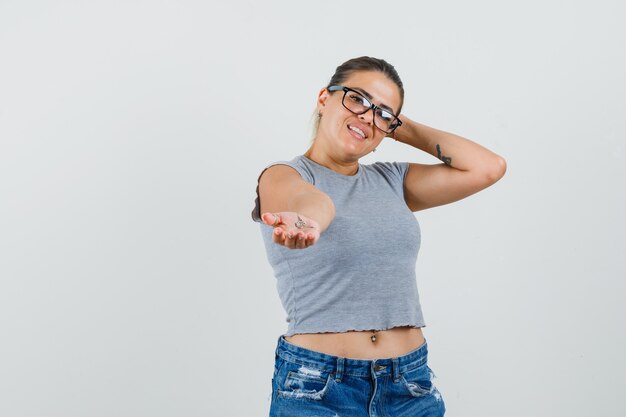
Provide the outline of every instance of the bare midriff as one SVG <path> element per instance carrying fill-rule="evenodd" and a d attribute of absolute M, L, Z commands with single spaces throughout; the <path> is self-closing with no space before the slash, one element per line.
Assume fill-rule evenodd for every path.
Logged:
<path fill-rule="evenodd" d="M 402 326 L 385 330 L 367 331 L 353 331 L 338 333 L 307 333 L 285 336 L 285 340 L 292 344 L 311 350 L 345 358 L 362 359 L 381 359 L 401 356 L 421 346 L 425 340 L 421 329 L 408 326 Z M 375 341 L 372 341 L 372 335 L 375 335 Z"/>

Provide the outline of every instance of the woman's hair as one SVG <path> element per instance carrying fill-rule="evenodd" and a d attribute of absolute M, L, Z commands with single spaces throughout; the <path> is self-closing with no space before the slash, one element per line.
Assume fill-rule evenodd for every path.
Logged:
<path fill-rule="evenodd" d="M 334 85 L 341 85 L 353 72 L 360 71 L 371 71 L 380 72 L 386 76 L 397 85 L 400 91 L 401 102 L 398 114 L 400 113 L 404 99 L 404 91 L 403 84 L 394 66 L 382 59 L 373 58 L 373 57 L 362 56 L 362 57 L 350 59 L 337 67 L 327 86 L 327 88 Z"/>
<path fill-rule="evenodd" d="M 335 85 L 341 85 L 353 72 L 360 71 L 369 71 L 380 72 L 386 76 L 398 86 L 400 93 L 401 101 L 398 115 L 402 109 L 404 98 L 404 91 L 403 84 L 394 66 L 382 59 L 365 56 L 348 60 L 337 67 L 326 88 Z M 319 126 L 319 115 L 315 111 L 314 118 L 314 125 L 313 134 L 315 135 Z"/>

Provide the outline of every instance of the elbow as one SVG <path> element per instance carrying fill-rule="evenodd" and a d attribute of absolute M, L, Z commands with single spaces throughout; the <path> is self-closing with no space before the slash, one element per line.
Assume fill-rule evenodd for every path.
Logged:
<path fill-rule="evenodd" d="M 326 202 L 327 204 L 328 210 L 331 216 L 331 219 L 334 219 L 336 212 L 336 211 L 334 203 L 330 197 L 326 194 L 325 193 L 326 198 Z"/>
<path fill-rule="evenodd" d="M 488 184 L 493 184 L 502 178 L 506 172 L 507 168 L 506 160 L 500 156 L 496 155 L 492 161 L 489 164 L 486 170 L 486 175 Z"/>

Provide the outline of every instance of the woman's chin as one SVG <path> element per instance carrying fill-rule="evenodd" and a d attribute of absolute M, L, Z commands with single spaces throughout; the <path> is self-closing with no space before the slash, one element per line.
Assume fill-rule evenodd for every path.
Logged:
<path fill-rule="evenodd" d="M 351 136 L 344 143 L 344 149 L 348 152 L 357 155 L 364 155 L 368 153 L 369 145 L 369 139 L 357 139 Z"/>

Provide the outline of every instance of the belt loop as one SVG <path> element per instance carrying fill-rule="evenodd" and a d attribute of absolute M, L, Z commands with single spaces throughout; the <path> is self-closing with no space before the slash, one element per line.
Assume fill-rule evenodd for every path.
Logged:
<path fill-rule="evenodd" d="M 400 379 L 399 374 L 399 362 L 398 358 L 392 358 L 392 365 L 393 381 L 397 383 L 399 380 Z"/>
<path fill-rule="evenodd" d="M 281 342 L 282 335 L 281 334 L 278 338 L 276 345 L 275 353 L 275 357 L 278 357 L 278 354 Z"/>
<path fill-rule="evenodd" d="M 335 379 L 336 382 L 341 382 L 342 376 L 343 376 L 344 366 L 344 358 L 342 357 L 338 357 L 337 362 L 337 367 Z"/>

